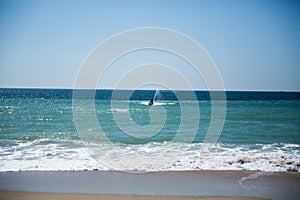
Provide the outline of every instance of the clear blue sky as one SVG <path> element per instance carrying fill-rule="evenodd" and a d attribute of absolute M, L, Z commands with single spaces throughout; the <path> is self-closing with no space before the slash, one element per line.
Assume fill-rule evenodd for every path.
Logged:
<path fill-rule="evenodd" d="M 194 39 L 206 49 L 217 65 L 221 73 L 227 90 L 292 90 L 300 91 L 300 3 L 296 1 L 269 1 L 265 0 L 233 1 L 227 0 L 213 1 L 140 0 L 117 0 L 97 1 L 69 0 L 61 1 L 51 0 L 47 1 L 31 0 L 18 1 L 14 0 L 1 0 L 0 8 L 0 87 L 72 88 L 79 67 L 92 49 L 98 44 L 110 36 L 129 29 L 144 27 L 161 27 L 173 29 L 188 35 Z M 105 85 L 110 88 L 109 82 Z"/>

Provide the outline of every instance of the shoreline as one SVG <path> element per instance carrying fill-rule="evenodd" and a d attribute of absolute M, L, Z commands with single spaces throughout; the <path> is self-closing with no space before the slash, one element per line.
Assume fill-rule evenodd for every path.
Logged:
<path fill-rule="evenodd" d="M 104 194 L 98 195 L 100 194 L 92 194 L 58 193 L 48 193 L 18 192 L 0 191 L 0 196 L 2 200 L 8 200 L 12 199 L 17 200 L 38 200 L 42 199 L 47 200 L 59 200 L 57 199 L 66 200 L 79 200 L 83 199 L 88 200 L 120 200 L 118 199 L 127 200 L 187 200 L 185 199 L 194 200 L 264 200 L 268 198 L 254 197 L 229 196 L 225 197 L 219 196 L 171 196 L 139 195 L 120 195 Z"/>
<path fill-rule="evenodd" d="M 111 195 L 111 199 L 117 198 L 118 195 L 123 195 L 131 197 L 142 196 L 145 200 L 147 196 L 156 196 L 165 196 L 188 197 L 234 197 L 256 197 L 276 199 L 281 199 L 285 198 L 296 199 L 300 196 L 300 173 L 294 172 L 273 172 L 241 171 L 227 170 L 229 171 L 214 171 L 210 170 L 194 171 L 173 171 L 145 172 L 134 173 L 115 171 L 101 171 L 96 170 L 92 171 L 31 171 L 9 172 L 0 172 L 0 191 L 6 191 L 9 193 L 1 192 L 1 195 L 10 195 L 19 194 L 16 192 L 37 193 L 68 194 L 74 197 L 79 194 L 92 195 Z M 11 194 L 7 191 L 13 191 Z"/>

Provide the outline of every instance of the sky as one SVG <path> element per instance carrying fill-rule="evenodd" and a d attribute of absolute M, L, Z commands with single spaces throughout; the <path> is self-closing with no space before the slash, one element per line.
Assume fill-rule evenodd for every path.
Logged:
<path fill-rule="evenodd" d="M 25 0 L 21 1 L 13 0 L 1 0 L 0 8 L 0 87 L 25 88 L 73 88 L 78 73 L 82 64 L 92 50 L 103 41 L 112 36 L 127 30 L 146 27 L 158 27 L 171 29 L 182 33 L 192 38 L 204 48 L 217 66 L 222 77 L 226 90 L 251 90 L 300 91 L 300 3 L 296 1 L 241 0 L 235 1 L 227 0 L 213 1 L 191 0 L 187 1 L 181 0 L 100 0 L 96 1 L 70 0 L 59 1 L 55 0 Z M 112 69 L 99 84 L 99 88 L 113 88 L 115 84 L 111 81 L 122 74 L 123 65 L 129 66 L 139 59 L 140 63 L 152 61 L 148 58 L 153 58 L 155 63 L 165 59 L 177 70 L 181 70 L 196 89 L 207 89 L 201 77 L 196 77 L 186 64 L 173 56 L 156 52 L 147 52 L 130 55 Z"/>

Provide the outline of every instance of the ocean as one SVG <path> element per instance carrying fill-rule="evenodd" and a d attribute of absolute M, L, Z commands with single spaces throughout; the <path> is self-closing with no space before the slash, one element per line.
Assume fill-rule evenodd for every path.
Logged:
<path fill-rule="evenodd" d="M 208 91 L 174 91 L 144 90 L 130 91 L 96 90 L 93 99 L 86 99 L 84 95 L 74 103 L 73 90 L 69 89 L 0 89 L 0 171 L 53 170 L 115 170 L 141 172 L 148 171 L 197 170 L 254 170 L 271 172 L 278 171 L 298 171 L 300 167 L 300 92 L 238 92 L 230 91 L 226 92 L 225 113 L 225 120 L 219 119 L 212 116 L 212 102 Z M 216 141 L 211 144 L 206 142 L 206 137 L 209 130 L 216 131 L 213 127 L 215 123 L 223 124 L 222 131 L 218 134 L 213 135 Z M 154 105 L 148 105 L 150 98 L 154 98 Z M 209 148 L 203 151 L 204 144 L 209 144 Z M 192 100 L 193 94 L 198 99 Z M 184 97 L 179 100 L 178 95 Z"/>

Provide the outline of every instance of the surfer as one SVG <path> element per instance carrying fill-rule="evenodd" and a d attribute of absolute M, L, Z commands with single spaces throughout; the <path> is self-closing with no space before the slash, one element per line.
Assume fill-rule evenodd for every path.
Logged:
<path fill-rule="evenodd" d="M 152 98 L 148 104 L 149 105 L 153 105 L 154 104 L 154 100 Z"/>

